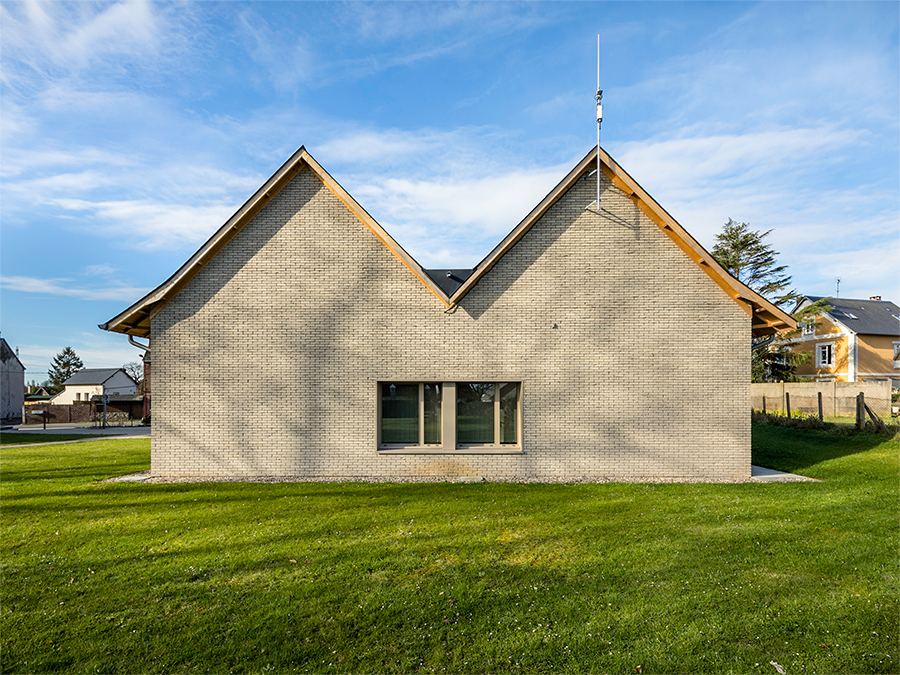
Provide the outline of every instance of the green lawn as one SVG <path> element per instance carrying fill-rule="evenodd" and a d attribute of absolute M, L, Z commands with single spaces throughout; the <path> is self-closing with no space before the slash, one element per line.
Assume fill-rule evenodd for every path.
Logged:
<path fill-rule="evenodd" d="M 5 432 L 0 432 L 0 445 L 8 445 L 29 444 L 66 441 L 102 437 L 102 434 L 84 434 L 76 433 L 70 434 L 48 433 L 26 432 Z"/>
<path fill-rule="evenodd" d="M 519 485 L 515 484 L 159 484 L 103 483 L 99 479 L 149 468 L 149 440 L 121 440 L 2 450 L 0 458 L 0 524 L 2 672 L 218 672 L 542 672 L 653 673 L 777 673 L 772 661 L 793 673 L 898 673 L 898 644 L 898 508 L 900 477 L 897 441 L 772 427 L 754 428 L 755 462 L 824 479 L 813 483 L 707 485 L 688 484 Z"/>

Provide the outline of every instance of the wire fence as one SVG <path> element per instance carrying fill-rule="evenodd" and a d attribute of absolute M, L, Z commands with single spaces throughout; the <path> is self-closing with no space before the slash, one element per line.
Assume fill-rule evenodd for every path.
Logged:
<path fill-rule="evenodd" d="M 897 425 L 900 421 L 898 403 L 892 399 L 891 381 L 843 382 L 757 383 L 751 385 L 752 410 L 771 415 L 814 415 L 827 422 L 864 426 L 867 421 L 876 427 L 880 424 Z"/>

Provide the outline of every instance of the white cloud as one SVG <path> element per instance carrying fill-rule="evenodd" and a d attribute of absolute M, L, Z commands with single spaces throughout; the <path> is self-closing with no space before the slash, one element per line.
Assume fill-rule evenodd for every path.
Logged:
<path fill-rule="evenodd" d="M 724 184 L 741 185 L 767 178 L 776 181 L 792 180 L 788 175 L 813 164 L 820 169 L 823 163 L 834 164 L 842 158 L 839 152 L 860 141 L 865 132 L 825 127 L 813 128 L 776 128 L 741 134 L 722 134 L 687 136 L 671 139 L 621 143 L 617 145 L 617 157 L 632 175 L 663 192 L 670 193 L 703 189 L 714 183 L 720 190 Z"/>
<path fill-rule="evenodd" d="M 153 289 L 132 287 L 124 285 L 118 285 L 103 287 L 87 287 L 81 282 L 67 278 L 42 278 L 22 276 L 0 276 L 0 287 L 9 291 L 68 297 L 85 300 L 105 301 L 109 300 L 133 302 Z"/>
<path fill-rule="evenodd" d="M 53 342 L 37 342 L 19 345 L 19 357 L 26 369 L 25 376 L 26 383 L 34 380 L 41 382 L 48 378 L 47 372 L 55 356 L 67 346 L 71 346 L 87 368 L 118 368 L 126 363 L 139 360 L 144 353 L 128 344 L 125 335 L 105 333 L 99 330 L 95 333 L 80 333 L 52 336 Z"/>
<path fill-rule="evenodd" d="M 148 55 L 156 52 L 160 37 L 160 20 L 152 5 L 143 1 L 110 4 L 99 10 L 95 4 L 81 3 L 49 3 L 33 1 L 19 4 L 5 3 L 0 8 L 0 16 L 4 25 L 4 79 L 21 81 L 28 72 L 45 74 L 77 71 L 105 61 Z M 17 68 L 9 69 L 10 64 L 17 64 Z"/>
<path fill-rule="evenodd" d="M 233 204 L 220 203 L 203 205 L 173 204 L 147 200 L 91 201 L 72 199 L 58 199 L 53 202 L 64 210 L 88 212 L 100 222 L 92 221 L 91 229 L 117 238 L 124 245 L 152 250 L 175 248 L 197 244 L 205 240 L 223 224 L 236 210 Z"/>
<path fill-rule="evenodd" d="M 728 217 L 747 222 L 756 230 L 773 230 L 768 240 L 780 254 L 779 259 L 788 265 L 798 291 L 815 295 L 833 293 L 835 276 L 844 279 L 842 296 L 878 293 L 886 297 L 900 297 L 896 267 L 898 256 L 898 208 L 896 190 L 873 177 L 871 184 L 833 180 L 832 174 L 840 175 L 848 159 L 869 137 L 868 132 L 827 127 L 766 130 L 742 134 L 717 134 L 621 144 L 615 159 L 709 250 Z"/>

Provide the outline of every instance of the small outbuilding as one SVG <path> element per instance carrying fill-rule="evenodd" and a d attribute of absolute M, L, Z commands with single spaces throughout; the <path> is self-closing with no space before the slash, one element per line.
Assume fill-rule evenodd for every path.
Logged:
<path fill-rule="evenodd" d="M 302 147 L 167 281 L 100 328 L 152 339 L 154 391 L 153 474 L 233 478 L 263 476 L 384 477 L 482 476 L 490 480 L 742 480 L 750 477 L 750 338 L 795 327 L 793 318 L 732 277 L 602 149 L 595 148 L 473 269 L 423 269 Z"/>
<path fill-rule="evenodd" d="M 101 397 L 105 395 L 126 395 L 131 396 L 135 394 L 137 383 L 121 368 L 92 368 L 79 370 L 63 383 L 65 389 L 50 400 L 53 405 L 65 405 L 82 402 L 90 402 L 93 396 Z"/>

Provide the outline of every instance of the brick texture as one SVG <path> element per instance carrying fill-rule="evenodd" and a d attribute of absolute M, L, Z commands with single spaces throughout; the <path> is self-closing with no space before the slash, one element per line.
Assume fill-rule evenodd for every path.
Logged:
<path fill-rule="evenodd" d="M 163 476 L 482 476 L 488 479 L 744 479 L 750 475 L 750 318 L 618 190 L 606 182 L 603 187 L 604 216 L 583 210 L 595 196 L 594 177 L 580 179 L 464 298 L 458 308 L 449 311 L 308 169 L 304 169 L 153 319 L 154 417 L 152 472 Z M 517 381 L 522 383 L 523 429 L 521 454 L 382 455 L 376 450 L 376 382 L 381 381 Z"/>

